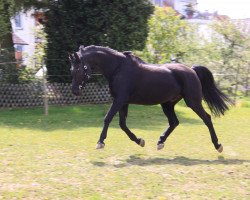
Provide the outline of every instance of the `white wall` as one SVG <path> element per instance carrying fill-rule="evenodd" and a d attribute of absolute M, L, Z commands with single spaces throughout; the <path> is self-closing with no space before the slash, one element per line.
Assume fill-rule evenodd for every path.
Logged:
<path fill-rule="evenodd" d="M 14 33 L 28 44 L 29 45 L 23 45 L 23 56 L 24 64 L 28 64 L 29 60 L 29 56 L 30 57 L 34 54 L 35 46 L 35 38 L 34 34 L 35 24 L 35 19 L 33 15 L 31 15 L 35 12 L 31 11 L 27 11 L 26 13 L 22 12 L 19 13 L 21 18 L 21 28 L 15 26 L 15 23 L 14 16 L 11 20 L 12 25 L 12 29 Z"/>
<path fill-rule="evenodd" d="M 188 5 L 190 3 L 192 4 L 195 9 L 196 7 L 197 0 L 174 0 L 174 9 L 176 10 L 183 15 L 186 16 L 186 11 L 185 13 L 186 5 Z"/>
<path fill-rule="evenodd" d="M 151 1 L 154 5 L 162 7 L 163 5 L 163 1 L 165 0 L 151 0 Z"/>

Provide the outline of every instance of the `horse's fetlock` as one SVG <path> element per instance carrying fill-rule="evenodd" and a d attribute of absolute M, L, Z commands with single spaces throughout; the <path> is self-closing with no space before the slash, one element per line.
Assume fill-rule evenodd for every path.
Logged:
<path fill-rule="evenodd" d="M 179 121 L 176 121 L 174 124 L 175 129 L 179 124 Z"/>

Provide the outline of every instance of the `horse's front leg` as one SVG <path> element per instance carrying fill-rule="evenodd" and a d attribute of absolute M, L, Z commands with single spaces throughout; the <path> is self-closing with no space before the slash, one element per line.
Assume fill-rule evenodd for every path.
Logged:
<path fill-rule="evenodd" d="M 106 115 L 104 119 L 104 124 L 103 129 L 101 133 L 100 138 L 97 144 L 96 149 L 99 149 L 104 148 L 105 145 L 104 140 L 106 139 L 107 135 L 107 131 L 110 123 L 117 112 L 121 109 L 124 104 L 123 101 L 119 100 L 117 100 L 115 99 L 112 104 L 110 109 Z"/>
<path fill-rule="evenodd" d="M 128 104 L 125 104 L 121 109 L 119 112 L 120 121 L 119 122 L 121 128 L 127 135 L 130 139 L 131 140 L 133 141 L 142 147 L 146 146 L 145 145 L 145 141 L 141 138 L 137 138 L 135 134 L 130 131 L 126 124 L 126 120 L 128 112 Z"/>

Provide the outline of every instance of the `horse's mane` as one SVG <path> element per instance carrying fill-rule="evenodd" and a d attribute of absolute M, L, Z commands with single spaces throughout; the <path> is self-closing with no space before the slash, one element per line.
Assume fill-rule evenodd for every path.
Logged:
<path fill-rule="evenodd" d="M 133 63 L 139 66 L 142 64 L 146 64 L 146 62 L 142 60 L 142 59 L 137 56 L 132 53 L 134 52 L 128 51 L 120 52 L 116 50 L 112 49 L 108 47 L 99 46 L 91 45 L 84 48 L 85 51 L 102 51 L 110 53 L 110 54 L 124 57 L 124 56 L 132 61 L 133 61 Z"/>
<path fill-rule="evenodd" d="M 108 47 L 99 46 L 91 45 L 84 48 L 86 51 L 97 51 L 99 50 L 113 54 L 113 55 L 124 56 L 124 54 L 116 50 L 112 49 Z"/>
<path fill-rule="evenodd" d="M 127 57 L 128 57 L 137 63 L 138 65 L 142 64 L 146 64 L 146 62 L 139 57 L 135 55 L 130 51 L 124 51 L 123 54 Z"/>

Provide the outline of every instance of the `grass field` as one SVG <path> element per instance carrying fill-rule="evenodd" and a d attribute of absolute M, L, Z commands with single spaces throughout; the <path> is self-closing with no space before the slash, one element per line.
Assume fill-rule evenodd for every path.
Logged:
<path fill-rule="evenodd" d="M 24 109 L 4 110 L 0 111 L 0 199 L 26 199 L 30 200 L 49 199 L 82 199 L 99 200 L 112 199 L 116 200 L 123 199 L 157 199 L 161 200 L 188 199 L 194 200 L 199 199 L 250 199 L 250 107 L 240 107 L 232 108 L 224 117 L 213 119 L 219 140 L 224 145 L 224 151 L 221 155 L 215 150 L 210 140 L 210 136 L 206 127 L 196 115 L 189 109 L 181 105 L 176 108 L 180 124 L 165 143 L 165 148 L 160 151 L 156 151 L 156 144 L 160 135 L 167 126 L 167 122 L 159 106 L 130 106 L 128 121 L 128 125 L 136 135 L 145 139 L 147 145 L 142 148 L 129 140 L 119 127 L 117 117 L 111 124 L 106 142 L 105 150 L 94 150 L 100 133 L 104 116 L 109 106 L 105 105 L 87 105 L 85 106 L 51 107 L 49 117 L 44 117 L 42 109 Z"/>

